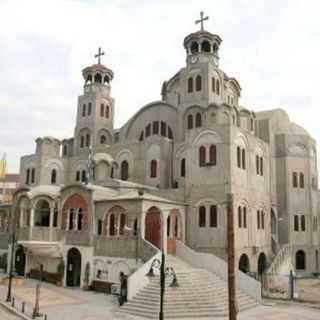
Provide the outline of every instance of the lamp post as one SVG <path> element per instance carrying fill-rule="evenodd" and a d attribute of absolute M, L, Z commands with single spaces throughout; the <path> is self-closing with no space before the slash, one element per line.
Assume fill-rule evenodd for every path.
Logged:
<path fill-rule="evenodd" d="M 11 302 L 11 295 L 12 287 L 13 269 L 13 258 L 14 254 L 15 240 L 15 232 L 12 233 L 11 244 L 11 253 L 10 257 L 9 274 L 8 288 L 6 302 Z"/>
<path fill-rule="evenodd" d="M 163 250 L 162 249 L 161 256 L 161 262 L 158 258 L 153 260 L 149 271 L 147 274 L 148 277 L 153 277 L 155 276 L 154 272 L 154 268 L 156 268 L 160 270 L 160 303 L 159 320 L 163 320 L 163 308 L 164 300 L 165 284 L 165 280 L 166 276 L 172 276 L 173 278 L 172 283 L 168 286 L 173 287 L 179 287 L 176 274 L 174 270 L 174 268 L 170 267 L 165 268 L 165 255 Z"/>
<path fill-rule="evenodd" d="M 229 313 L 229 320 L 237 320 L 236 300 L 235 279 L 235 254 L 234 231 L 234 227 L 233 204 L 233 195 L 228 193 L 227 198 L 227 230 L 228 252 L 228 291 Z"/>

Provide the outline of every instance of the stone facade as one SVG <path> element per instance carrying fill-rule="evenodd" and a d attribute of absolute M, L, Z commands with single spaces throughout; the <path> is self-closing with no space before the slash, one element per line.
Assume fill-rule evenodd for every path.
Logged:
<path fill-rule="evenodd" d="M 206 31 L 198 31 L 185 37 L 186 65 L 161 86 L 162 100 L 153 102 L 143 107 L 120 129 L 114 128 L 115 101 L 111 94 L 112 71 L 100 63 L 83 69 L 84 91 L 78 99 L 76 123 L 73 137 L 60 141 L 51 137 L 37 138 L 35 153 L 21 158 L 20 177 L 20 189 L 15 193 L 13 210 L 19 230 L 20 244 L 27 248 L 27 265 L 32 263 L 28 255 L 42 256 L 41 245 L 52 244 L 52 254 L 43 255 L 55 262 L 49 265 L 53 272 L 57 264 L 58 251 L 68 265 L 68 248 L 78 248 L 81 254 L 81 283 L 83 283 L 85 262 L 93 264 L 91 278 L 96 279 L 95 269 L 100 265 L 104 279 L 115 283 L 115 274 L 122 270 L 127 273 L 138 267 L 139 258 L 146 260 L 144 239 L 172 254 L 175 249 L 174 240 L 179 239 L 196 251 L 211 253 L 226 259 L 226 201 L 228 193 L 233 195 L 237 263 L 242 271 L 263 272 L 282 246 L 288 243 L 292 248 L 292 257 L 295 262 L 298 251 L 297 272 L 319 272 L 319 247 L 317 167 L 316 143 L 304 129 L 291 122 L 285 111 L 279 109 L 262 112 L 254 112 L 240 105 L 241 88 L 238 81 L 221 70 L 219 66 L 219 48 L 222 41 L 219 36 Z M 115 271 L 113 264 L 121 266 Z"/>

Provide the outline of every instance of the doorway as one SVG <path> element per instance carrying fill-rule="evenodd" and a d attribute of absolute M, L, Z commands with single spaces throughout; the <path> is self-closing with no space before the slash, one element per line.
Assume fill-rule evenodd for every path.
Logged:
<path fill-rule="evenodd" d="M 81 274 L 81 254 L 78 249 L 74 248 L 72 248 L 68 251 L 67 260 L 67 286 L 70 287 L 78 287 L 80 286 Z"/>

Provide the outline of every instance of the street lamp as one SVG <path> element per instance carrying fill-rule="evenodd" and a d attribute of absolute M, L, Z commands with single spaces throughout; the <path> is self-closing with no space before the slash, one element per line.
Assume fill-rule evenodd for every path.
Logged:
<path fill-rule="evenodd" d="M 163 250 L 162 249 L 161 256 L 161 261 L 157 258 L 153 260 L 149 271 L 146 275 L 146 276 L 150 277 L 154 277 L 155 276 L 154 272 L 154 268 L 159 269 L 160 269 L 160 305 L 159 320 L 163 320 L 163 305 L 165 286 L 165 277 L 167 276 L 171 276 L 174 278 L 169 286 L 172 287 L 179 287 L 176 274 L 173 268 L 168 266 L 165 270 L 165 255 Z"/>

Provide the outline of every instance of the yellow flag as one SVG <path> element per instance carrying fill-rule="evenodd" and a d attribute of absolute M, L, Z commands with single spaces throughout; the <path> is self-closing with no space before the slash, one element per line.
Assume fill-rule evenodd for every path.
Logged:
<path fill-rule="evenodd" d="M 6 175 L 6 155 L 4 152 L 2 160 L 0 160 L 0 180 L 4 180 Z"/>

